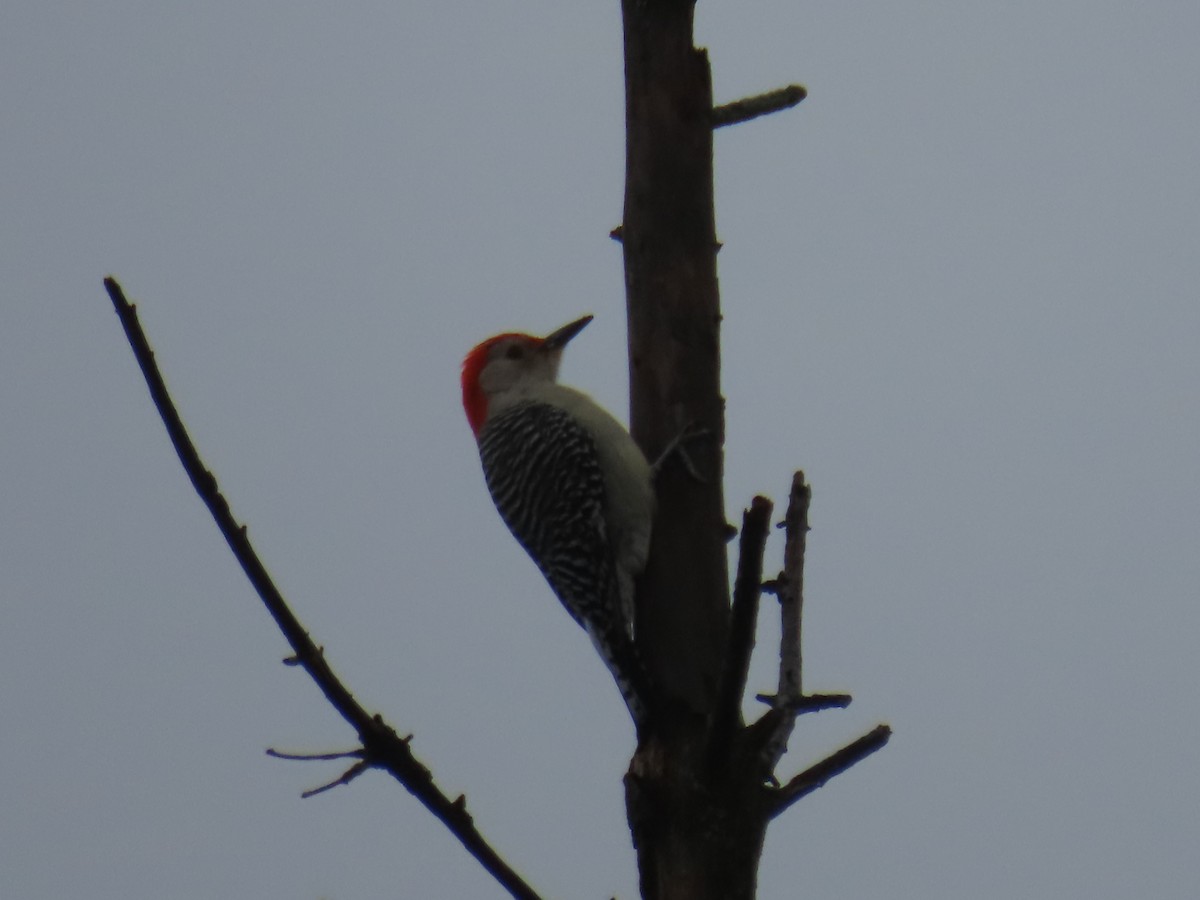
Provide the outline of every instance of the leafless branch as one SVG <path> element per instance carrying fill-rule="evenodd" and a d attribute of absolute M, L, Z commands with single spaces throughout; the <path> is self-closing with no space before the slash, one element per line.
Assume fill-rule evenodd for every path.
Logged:
<path fill-rule="evenodd" d="M 797 775 L 781 788 L 768 790 L 767 814 L 770 819 L 778 816 L 801 798 L 821 787 L 832 778 L 883 747 L 890 740 L 891 730 L 889 726 L 880 724 L 868 733 Z"/>
<path fill-rule="evenodd" d="M 800 85 L 790 85 L 785 87 L 715 107 L 712 111 L 712 123 L 714 129 L 746 121 L 795 106 L 807 96 L 806 88 Z"/>
<path fill-rule="evenodd" d="M 348 769 L 340 776 L 332 781 L 318 787 L 303 791 L 301 795 L 302 799 L 308 799 L 340 786 L 348 785 L 352 781 L 372 766 L 369 762 L 363 760 L 356 763 Z"/>
<path fill-rule="evenodd" d="M 304 668 L 339 714 L 356 730 L 362 743 L 363 760 L 330 786 L 350 780 L 367 767 L 382 768 L 390 773 L 454 834 L 472 856 L 515 898 L 538 900 L 538 896 L 482 837 L 465 808 L 465 802 L 450 800 L 436 785 L 430 771 L 412 755 L 408 743 L 378 716 L 369 714 L 348 691 L 325 661 L 324 655 L 286 604 L 247 537 L 245 526 L 237 523 L 211 472 L 206 469 L 171 399 L 133 305 L 127 301 L 119 284 L 110 276 L 104 283 L 170 438 L 188 476 L 251 583 L 294 651 L 293 663 Z"/>
<path fill-rule="evenodd" d="M 802 681 L 802 626 L 804 571 L 807 532 L 809 531 L 808 512 L 811 499 L 811 488 L 805 481 L 803 471 L 798 471 L 793 478 L 785 521 L 786 537 L 783 575 L 778 596 L 781 612 L 780 664 L 778 690 L 779 697 L 790 702 L 803 696 Z"/>
<path fill-rule="evenodd" d="M 762 585 L 763 558 L 773 506 L 770 500 L 757 495 L 744 513 L 739 550 L 739 561 L 732 603 L 728 642 L 709 734 L 708 749 L 708 766 L 710 770 L 727 763 L 734 735 L 741 722 L 741 709 L 755 637 L 756 624 Z"/>
<path fill-rule="evenodd" d="M 813 694 L 791 699 L 784 699 L 774 694 L 757 694 L 755 699 L 770 706 L 774 709 L 784 709 L 800 714 L 835 708 L 847 708 L 853 700 L 850 694 Z"/>
<path fill-rule="evenodd" d="M 279 751 L 268 747 L 266 754 L 274 758 L 291 761 L 328 761 L 353 758 L 362 759 L 365 752 L 360 748 L 353 750 L 314 754 L 310 753 L 291 753 Z"/>
<path fill-rule="evenodd" d="M 783 525 L 786 530 L 784 569 L 771 586 L 779 601 L 781 618 L 780 659 L 777 693 L 771 698 L 773 709 L 752 727 L 752 738 L 761 743 L 760 762 L 763 772 L 771 773 L 786 750 L 786 746 L 804 698 L 802 687 L 802 643 L 803 577 L 811 489 L 805 481 L 803 471 L 798 471 L 793 477 L 788 506 Z"/>

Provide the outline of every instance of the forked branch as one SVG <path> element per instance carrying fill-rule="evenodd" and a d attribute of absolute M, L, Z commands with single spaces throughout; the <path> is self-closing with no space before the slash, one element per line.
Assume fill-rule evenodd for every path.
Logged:
<path fill-rule="evenodd" d="M 804 568 L 811 488 L 805 481 L 803 471 L 797 471 L 793 478 L 784 522 L 785 534 L 784 568 L 772 586 L 780 605 L 781 626 L 779 671 L 777 693 L 772 697 L 761 697 L 774 707 L 760 722 L 769 728 L 761 735 L 763 771 L 772 772 L 784 752 L 804 698 L 802 682 L 802 628 Z"/>
<path fill-rule="evenodd" d="M 103 280 L 171 441 L 188 476 L 254 588 L 296 654 L 285 662 L 303 667 L 336 710 L 356 731 L 362 744 L 361 761 L 327 787 L 347 782 L 370 766 L 388 771 L 454 834 L 461 844 L 515 899 L 539 900 L 539 896 L 491 847 L 476 828 L 461 796 L 453 801 L 437 787 L 429 770 L 413 756 L 407 738 L 402 738 L 378 716 L 368 713 L 334 674 L 320 650 L 287 605 L 247 537 L 246 528 L 236 522 L 213 474 L 206 469 L 182 422 L 155 361 L 153 352 L 138 319 L 135 306 L 127 301 L 119 284 L 112 277 Z"/>
<path fill-rule="evenodd" d="M 849 694 L 804 694 L 802 671 L 802 619 L 804 600 L 804 572 L 811 490 L 801 470 L 793 475 L 787 511 L 782 526 L 785 530 L 784 567 L 778 578 L 768 585 L 779 601 L 781 620 L 780 658 L 777 693 L 771 696 L 759 695 L 758 699 L 773 707 L 748 729 L 748 742 L 758 751 L 760 771 L 773 782 L 775 769 L 786 748 L 798 715 L 825 709 L 847 707 L 852 700 Z M 889 726 L 881 725 L 868 734 L 792 779 L 784 787 L 772 792 L 771 818 L 777 815 L 801 797 L 824 784 L 827 780 L 886 744 L 891 732 Z"/>

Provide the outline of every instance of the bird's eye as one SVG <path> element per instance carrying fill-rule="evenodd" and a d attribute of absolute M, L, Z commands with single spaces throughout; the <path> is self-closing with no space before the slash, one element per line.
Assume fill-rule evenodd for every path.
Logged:
<path fill-rule="evenodd" d="M 518 344 L 513 344 L 508 347 L 505 352 L 505 357 L 512 360 L 522 359 L 525 354 L 524 348 Z"/>

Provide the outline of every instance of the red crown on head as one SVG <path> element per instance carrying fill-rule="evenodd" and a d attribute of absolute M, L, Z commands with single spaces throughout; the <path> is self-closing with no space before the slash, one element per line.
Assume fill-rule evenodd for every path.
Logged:
<path fill-rule="evenodd" d="M 510 338 L 520 338 L 535 344 L 541 343 L 543 339 L 520 333 L 504 333 L 490 338 L 475 346 L 466 356 L 462 364 L 461 380 L 463 405 L 471 430 L 477 437 L 487 417 L 487 399 L 479 383 L 481 373 L 487 362 L 490 349 L 499 341 Z"/>

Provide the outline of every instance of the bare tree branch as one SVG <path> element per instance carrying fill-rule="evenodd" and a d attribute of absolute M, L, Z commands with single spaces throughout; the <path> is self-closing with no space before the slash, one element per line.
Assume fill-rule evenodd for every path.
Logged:
<path fill-rule="evenodd" d="M 773 711 L 762 718 L 761 723 L 770 722 L 770 730 L 758 736 L 762 743 L 760 763 L 764 772 L 772 773 L 786 749 L 803 696 L 802 681 L 802 645 L 803 577 L 811 491 L 802 471 L 797 471 L 793 477 L 784 524 L 786 535 L 783 572 L 772 586 L 780 605 L 781 627 L 779 675 L 777 692 L 773 699 Z"/>
<path fill-rule="evenodd" d="M 757 694 L 755 699 L 769 705 L 774 709 L 789 710 L 798 714 L 802 714 L 835 708 L 847 708 L 853 700 L 850 694 L 813 694 L 788 700 L 784 700 L 773 694 Z"/>
<path fill-rule="evenodd" d="M 372 765 L 368 761 L 363 760 L 354 764 L 336 779 L 318 787 L 303 791 L 301 795 L 302 799 L 308 799 L 340 786 L 345 786 L 369 769 Z"/>
<path fill-rule="evenodd" d="M 712 111 L 712 125 L 714 129 L 746 121 L 795 106 L 808 96 L 805 87 L 793 84 L 782 88 L 729 103 L 714 107 Z"/>
<path fill-rule="evenodd" d="M 766 497 L 756 496 L 744 514 L 739 551 L 739 562 L 733 597 L 727 648 L 709 733 L 707 767 L 711 771 L 728 763 L 734 735 L 742 720 L 741 709 L 755 637 L 756 624 L 762 585 L 763 556 L 769 531 L 773 504 Z"/>
<path fill-rule="evenodd" d="M 363 759 L 364 751 L 360 748 L 353 750 L 322 753 L 291 753 L 279 751 L 269 747 L 265 753 L 273 758 L 291 761 L 328 761 L 346 759 Z"/>
<path fill-rule="evenodd" d="M 378 715 L 372 716 L 360 705 L 329 667 L 323 654 L 285 602 L 248 539 L 245 526 L 237 523 L 211 472 L 207 470 L 191 440 L 170 397 L 148 341 L 137 317 L 135 306 L 129 303 L 117 281 L 110 277 L 103 281 L 172 443 L 187 474 L 246 575 L 295 652 L 289 663 L 305 669 L 340 715 L 356 730 L 362 743 L 363 761 L 325 788 L 347 782 L 368 766 L 387 770 L 453 833 L 463 846 L 515 899 L 539 900 L 538 896 L 486 841 L 475 826 L 462 797 L 451 801 L 436 785 L 430 771 L 412 755 L 408 743 Z"/>
<path fill-rule="evenodd" d="M 797 775 L 781 788 L 768 791 L 767 814 L 769 818 L 775 818 L 803 797 L 821 787 L 834 777 L 886 745 L 891 735 L 891 727 L 881 724 L 865 735 Z"/>
<path fill-rule="evenodd" d="M 794 474 L 784 524 L 786 531 L 784 567 L 781 590 L 778 595 L 781 609 L 781 635 L 778 695 L 788 701 L 802 697 L 802 627 L 804 568 L 807 532 L 809 531 L 808 512 L 811 499 L 811 488 L 805 481 L 803 471 Z"/>

